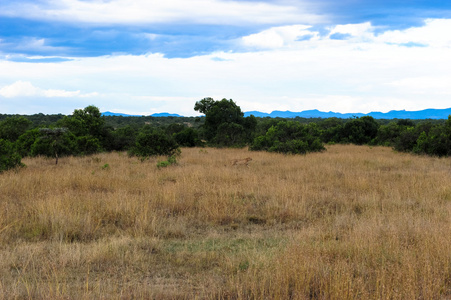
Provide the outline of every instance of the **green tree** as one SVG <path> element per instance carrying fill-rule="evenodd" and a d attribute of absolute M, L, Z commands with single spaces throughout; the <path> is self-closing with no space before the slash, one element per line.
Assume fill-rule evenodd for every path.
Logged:
<path fill-rule="evenodd" d="M 43 128 L 39 129 L 41 134 L 40 138 L 36 139 L 31 148 L 31 156 L 43 155 L 43 156 L 55 158 L 55 164 L 58 164 L 58 159 L 63 156 L 74 155 L 78 152 L 76 144 L 76 137 L 70 132 L 65 128 Z"/>
<path fill-rule="evenodd" d="M 99 140 L 99 139 L 90 135 L 85 135 L 76 138 L 77 147 L 78 151 L 77 155 L 88 155 L 96 153 L 101 152 L 103 149 Z"/>
<path fill-rule="evenodd" d="M 32 126 L 32 122 L 22 116 L 12 117 L 6 119 L 0 123 L 0 139 L 4 139 L 9 141 L 14 142 Z"/>
<path fill-rule="evenodd" d="M 173 137 L 166 134 L 162 130 L 157 130 L 146 125 L 139 133 L 136 139 L 135 145 L 129 150 L 129 156 L 138 156 L 143 160 L 152 156 L 156 156 L 163 155 L 168 156 L 177 155 L 180 151 L 179 146 Z"/>
<path fill-rule="evenodd" d="M 250 148 L 250 149 L 255 151 L 260 150 L 290 154 L 305 154 L 309 152 L 316 152 L 325 150 L 324 146 L 320 140 L 320 133 L 316 124 L 312 124 L 304 125 L 295 121 L 279 121 L 276 126 L 271 126 L 264 135 L 256 137 Z"/>
<path fill-rule="evenodd" d="M 432 123 L 428 121 L 419 123 L 415 126 L 402 126 L 402 129 L 399 135 L 395 140 L 394 145 L 394 150 L 402 152 L 410 152 L 414 151 L 418 153 L 422 151 L 420 148 L 425 148 L 427 141 L 427 137 L 429 133 L 433 127 Z M 418 149 L 417 142 L 421 135 L 420 143 L 422 144 Z M 400 124 L 404 124 L 403 122 Z"/>
<path fill-rule="evenodd" d="M 405 152 L 411 152 L 415 146 L 419 137 L 421 133 L 418 133 L 414 127 L 409 127 L 399 133 L 401 134 L 397 137 L 394 144 L 394 148 L 396 151 Z"/>
<path fill-rule="evenodd" d="M 82 109 L 76 109 L 71 116 L 67 116 L 65 117 L 57 123 L 61 127 L 66 128 L 77 137 L 78 148 L 80 152 L 77 154 L 85 155 L 102 151 L 105 145 L 107 149 L 110 145 L 106 145 L 109 143 L 108 132 L 104 129 L 105 121 L 98 108 L 92 105 Z"/>
<path fill-rule="evenodd" d="M 360 118 L 357 117 L 345 123 L 341 131 L 340 136 L 340 142 L 346 143 L 350 143 L 360 145 L 369 143 L 376 138 L 378 132 L 379 124 L 375 121 L 373 117 L 369 116 L 365 116 Z"/>
<path fill-rule="evenodd" d="M 418 154 L 425 154 L 435 156 L 447 156 L 451 155 L 451 115 L 448 119 L 444 124 L 438 124 L 433 126 L 427 131 L 422 131 L 418 137 L 412 151 Z"/>
<path fill-rule="evenodd" d="M 173 134 L 174 137 L 176 141 L 180 146 L 185 147 L 193 147 L 202 145 L 202 143 L 200 139 L 199 138 L 197 130 L 196 130 L 192 128 L 185 128 L 185 129 L 177 133 Z"/>
<path fill-rule="evenodd" d="M 376 144 L 386 146 L 394 146 L 398 137 L 399 137 L 402 131 L 406 129 L 406 125 L 400 125 L 400 123 L 398 122 L 391 122 L 386 125 L 381 125 L 379 128 L 375 141 Z"/>
<path fill-rule="evenodd" d="M 113 142 L 112 140 L 111 145 L 109 148 L 110 150 L 121 151 L 128 150 L 135 145 L 137 135 L 139 130 L 138 126 L 134 125 L 133 126 L 129 125 L 127 125 L 127 126 L 119 128 L 113 131 L 112 134 Z"/>
<path fill-rule="evenodd" d="M 205 114 L 204 132 L 206 140 L 212 144 L 220 146 L 238 146 L 243 145 L 251 141 L 252 132 L 254 131 L 257 123 L 254 117 L 244 118 L 244 114 L 239 106 L 232 100 L 223 99 L 219 101 L 216 101 L 211 98 L 205 98 L 195 103 L 194 109 Z"/>
<path fill-rule="evenodd" d="M 99 139 L 102 135 L 103 129 L 105 122 L 104 116 L 103 118 L 99 110 L 96 106 L 91 105 L 83 109 L 76 109 L 71 116 L 66 116 L 60 121 L 61 127 L 65 127 L 69 129 L 74 135 L 79 136 L 90 135 Z"/>
<path fill-rule="evenodd" d="M 27 131 L 19 137 L 16 143 L 19 154 L 23 157 L 29 156 L 33 156 L 31 151 L 32 147 L 32 146 L 36 141 L 38 139 L 42 136 L 42 134 L 39 128 L 34 128 Z"/>
<path fill-rule="evenodd" d="M 325 143 L 339 143 L 340 141 L 340 135 L 343 129 L 344 120 L 334 117 L 332 118 L 328 118 L 322 121 L 318 124 L 320 128 L 321 134 L 321 140 Z"/>
<path fill-rule="evenodd" d="M 0 139 L 0 173 L 7 170 L 15 168 L 24 166 L 21 162 L 21 157 L 16 150 L 14 143 L 7 141 L 9 140 Z"/>

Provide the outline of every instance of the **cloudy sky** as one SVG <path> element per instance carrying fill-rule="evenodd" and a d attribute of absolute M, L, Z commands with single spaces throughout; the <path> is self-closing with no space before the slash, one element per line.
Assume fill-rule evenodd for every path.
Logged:
<path fill-rule="evenodd" d="M 244 1 L 222 0 L 0 0 L 0 113 L 14 114 L 55 113 L 71 114 L 73 110 L 95 104 L 100 110 L 143 115 L 166 112 L 190 116 L 199 115 L 193 109 L 195 102 L 205 97 L 233 99 L 244 111 L 303 110 L 313 109 L 346 113 L 398 110 L 415 110 L 451 107 L 451 0 L 252 0 Z"/>

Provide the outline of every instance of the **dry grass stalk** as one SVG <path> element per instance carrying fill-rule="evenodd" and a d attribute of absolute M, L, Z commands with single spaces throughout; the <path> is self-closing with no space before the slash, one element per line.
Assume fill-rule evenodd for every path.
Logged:
<path fill-rule="evenodd" d="M 83 299 L 176 298 L 229 299 L 350 299 L 447 299 L 451 297 L 451 159 L 413 156 L 394 152 L 386 147 L 329 146 L 327 152 L 297 157 L 235 149 L 183 149 L 178 165 L 160 169 L 156 167 L 157 159 L 142 163 L 121 153 L 102 154 L 81 158 L 61 158 L 57 166 L 43 158 L 24 160 L 28 167 L 17 172 L 7 172 L 0 175 L 0 299 L 23 298 Z M 230 161 L 251 156 L 249 168 L 244 165 L 231 166 Z"/>

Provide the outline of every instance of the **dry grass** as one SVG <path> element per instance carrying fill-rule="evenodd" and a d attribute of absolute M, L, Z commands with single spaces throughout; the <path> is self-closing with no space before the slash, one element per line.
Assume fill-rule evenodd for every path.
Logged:
<path fill-rule="evenodd" d="M 62 158 L 56 167 L 53 161 L 41 158 L 24 160 L 27 168 L 0 174 L 0 299 L 26 298 L 37 299 L 192 299 L 451 299 L 451 160 L 395 153 L 388 147 L 329 146 L 328 152 L 297 156 L 288 156 L 236 149 L 183 149 L 178 165 L 158 170 L 155 159 L 142 163 L 121 153 L 103 154 L 81 158 Z M 230 161 L 251 156 L 250 166 L 231 166 Z"/>

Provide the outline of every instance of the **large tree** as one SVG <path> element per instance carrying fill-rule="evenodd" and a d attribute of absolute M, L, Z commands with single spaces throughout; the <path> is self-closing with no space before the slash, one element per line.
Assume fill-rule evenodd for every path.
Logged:
<path fill-rule="evenodd" d="M 59 127 L 69 128 L 67 129 L 76 136 L 77 146 L 79 153 L 83 155 L 90 154 L 102 151 L 106 140 L 105 125 L 105 120 L 97 107 L 91 105 L 83 109 L 76 109 L 71 116 L 67 116 L 58 122 Z"/>
<path fill-rule="evenodd" d="M 105 120 L 102 116 L 98 108 L 92 105 L 82 109 L 76 109 L 71 116 L 67 116 L 62 119 L 59 123 L 64 127 L 68 128 L 72 133 L 78 136 L 90 135 L 99 139 L 102 135 L 103 128 L 105 124 Z"/>
<path fill-rule="evenodd" d="M 205 133 L 205 138 L 212 144 L 223 146 L 243 145 L 249 141 L 249 133 L 255 131 L 256 122 L 254 118 L 245 118 L 241 109 L 231 98 L 230 100 L 224 99 L 217 101 L 211 98 L 205 98 L 195 103 L 194 109 L 206 115 L 204 127 Z"/>

